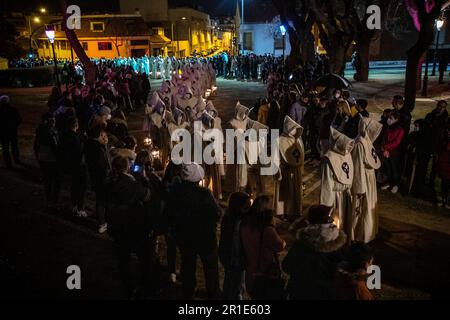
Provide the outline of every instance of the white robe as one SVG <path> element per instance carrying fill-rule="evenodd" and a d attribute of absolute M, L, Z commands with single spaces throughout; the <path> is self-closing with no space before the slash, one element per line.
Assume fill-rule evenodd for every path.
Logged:
<path fill-rule="evenodd" d="M 333 218 L 336 225 L 347 233 L 351 228 L 348 222 L 351 216 L 352 210 L 352 203 L 351 184 L 342 184 L 337 180 L 330 163 L 328 159 L 324 157 L 322 164 L 321 173 L 322 177 L 321 181 L 320 204 L 323 205 L 334 208 Z"/>
<path fill-rule="evenodd" d="M 354 199 L 352 209 L 352 214 L 351 218 L 352 222 L 352 233 L 349 235 L 353 241 L 360 241 L 367 243 L 375 239 L 378 229 L 378 211 L 377 194 L 375 170 L 365 161 L 365 150 L 362 142 L 357 142 L 353 151 L 352 154 L 355 172 L 352 191 Z"/>

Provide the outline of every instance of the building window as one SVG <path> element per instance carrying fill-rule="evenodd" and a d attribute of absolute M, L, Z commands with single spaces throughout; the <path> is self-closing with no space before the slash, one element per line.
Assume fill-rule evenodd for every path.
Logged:
<path fill-rule="evenodd" d="M 98 50 L 101 51 L 107 51 L 112 50 L 112 43 L 110 42 L 98 42 Z"/>
<path fill-rule="evenodd" d="M 130 43 L 131 46 L 148 46 L 148 40 L 131 40 Z"/>
<path fill-rule="evenodd" d="M 62 40 L 58 42 L 60 43 L 59 44 L 60 50 L 68 50 L 70 49 L 68 43 L 68 41 Z"/>
<path fill-rule="evenodd" d="M 243 37 L 243 49 L 246 50 L 252 50 L 252 32 L 244 32 Z"/>
<path fill-rule="evenodd" d="M 88 51 L 88 42 L 82 42 L 82 46 L 83 50 Z"/>
<path fill-rule="evenodd" d="M 91 31 L 94 32 L 103 32 L 105 28 L 105 26 L 103 22 L 91 22 Z"/>

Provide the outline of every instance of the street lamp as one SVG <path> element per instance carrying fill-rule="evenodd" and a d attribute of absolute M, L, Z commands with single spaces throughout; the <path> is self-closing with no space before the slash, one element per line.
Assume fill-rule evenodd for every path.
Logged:
<path fill-rule="evenodd" d="M 436 26 L 437 32 L 436 39 L 435 44 L 436 42 L 435 48 L 433 62 L 432 76 L 435 76 L 436 72 L 436 67 L 437 53 L 439 44 L 439 40 L 440 32 L 444 24 L 444 20 L 441 18 L 440 18 L 436 20 Z"/>
<path fill-rule="evenodd" d="M 280 29 L 283 39 L 282 38 L 283 42 L 283 62 L 284 64 L 285 54 L 285 47 L 286 33 L 286 29 L 284 25 L 280 25 Z"/>
<path fill-rule="evenodd" d="M 40 7 L 40 12 L 43 14 L 47 13 L 46 12 L 46 8 L 42 7 L 41 9 Z"/>
<path fill-rule="evenodd" d="M 54 70 L 54 74 L 57 86 L 59 90 L 60 91 L 61 91 L 61 87 L 58 74 L 58 70 L 57 61 L 54 43 L 55 39 L 55 33 L 54 26 L 47 26 L 45 32 L 48 39 L 51 44 L 52 48 L 53 55 L 54 61 L 54 65 L 55 69 Z"/>
<path fill-rule="evenodd" d="M 41 21 L 39 17 L 34 17 L 33 20 L 35 23 L 40 23 L 40 21 Z"/>

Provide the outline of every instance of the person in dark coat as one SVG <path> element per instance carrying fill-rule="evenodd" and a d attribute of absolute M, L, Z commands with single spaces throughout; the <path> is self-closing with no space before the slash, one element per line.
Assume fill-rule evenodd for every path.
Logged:
<path fill-rule="evenodd" d="M 291 276 L 287 288 L 290 300 L 327 300 L 334 299 L 336 287 L 335 279 L 338 263 L 343 260 L 345 252 L 345 246 L 347 242 L 347 237 L 343 231 L 338 229 L 333 223 L 331 212 L 332 208 L 321 205 L 315 205 L 310 208 L 307 219 L 309 223 L 307 227 L 299 229 L 296 236 L 297 240 L 291 248 L 282 263 L 283 271 Z"/>
<path fill-rule="evenodd" d="M 52 211 L 56 210 L 56 207 L 59 195 L 61 182 L 61 176 L 57 161 L 58 134 L 55 128 L 55 119 L 52 113 L 45 113 L 42 117 L 42 122 L 37 129 L 34 144 L 34 153 L 41 170 L 48 210 Z"/>
<path fill-rule="evenodd" d="M 243 250 L 239 235 L 241 222 L 243 217 L 249 209 L 251 205 L 250 196 L 242 192 L 236 192 L 230 195 L 228 208 L 222 220 L 221 227 L 221 233 L 219 245 L 219 254 L 220 260 L 225 270 L 225 275 L 223 285 L 223 298 L 227 300 L 243 300 L 244 276 L 244 272 L 245 268 L 243 258 Z"/>
<path fill-rule="evenodd" d="M 438 145 L 436 153 L 437 173 L 441 180 L 441 189 L 442 201 L 441 206 L 447 209 L 450 209 L 450 196 L 449 192 L 450 184 L 450 118 L 447 118 L 447 121 L 444 130 L 442 130 L 441 134 L 438 140 Z"/>
<path fill-rule="evenodd" d="M 432 193 L 432 197 L 435 198 L 436 197 L 435 188 L 435 181 L 437 173 L 437 157 L 436 155 L 438 147 L 438 141 L 442 134 L 443 130 L 445 130 L 447 120 L 449 116 L 447 109 L 447 102 L 444 100 L 440 100 L 437 104 L 436 108 L 431 112 L 427 114 L 425 118 L 427 139 L 430 147 L 429 152 L 429 159 L 432 155 L 432 167 L 429 178 L 428 185 Z M 428 161 L 427 164 L 428 167 Z"/>
<path fill-rule="evenodd" d="M 424 119 L 419 119 L 414 122 L 414 130 L 407 136 L 405 141 L 408 159 L 407 163 L 409 175 L 413 174 L 413 169 L 415 169 L 414 177 L 409 178 L 413 179 L 412 188 L 411 192 L 413 196 L 418 197 L 423 196 L 424 186 L 430 158 L 430 142 L 427 137 L 425 128 L 426 126 Z"/>
<path fill-rule="evenodd" d="M 66 129 L 60 136 L 59 147 L 58 145 L 59 153 L 58 161 L 63 173 L 69 176 L 71 180 L 71 200 L 73 213 L 80 217 L 87 217 L 87 214 L 85 210 L 85 200 L 87 180 L 87 169 L 84 158 L 84 141 L 78 132 L 79 126 L 77 118 L 72 117 L 67 120 Z"/>
<path fill-rule="evenodd" d="M 399 121 L 400 125 L 403 129 L 405 136 L 409 133 L 412 118 L 410 108 L 404 104 L 404 97 L 400 95 L 395 95 L 393 98 L 392 102 L 393 112 L 398 112 L 400 116 Z"/>
<path fill-rule="evenodd" d="M 244 217 L 240 230 L 240 234 L 245 260 L 245 279 L 246 289 L 252 300 L 282 300 L 284 297 L 284 281 L 281 274 L 281 269 L 279 261 L 279 255 L 285 247 L 286 243 L 280 236 L 275 228 L 274 219 L 273 200 L 271 195 L 261 195 L 256 198 L 249 211 Z"/>
<path fill-rule="evenodd" d="M 273 97 L 271 102 L 270 102 L 268 114 L 268 120 L 267 124 L 270 130 L 271 129 L 280 129 L 279 124 L 280 126 L 281 112 L 281 107 L 279 101 L 279 91 L 274 91 Z"/>
<path fill-rule="evenodd" d="M 219 299 L 220 293 L 218 267 L 218 257 L 216 232 L 217 224 L 221 216 L 221 210 L 210 191 L 203 187 L 199 186 L 199 182 L 204 179 L 204 171 L 202 167 L 195 163 L 183 165 L 181 176 L 183 181 L 170 195 L 173 200 L 167 203 L 169 215 L 169 219 L 175 240 L 180 250 L 181 256 L 181 275 L 183 283 L 184 299 L 193 299 L 196 285 L 196 264 L 197 256 L 200 256 L 205 274 L 206 288 L 209 299 Z"/>
<path fill-rule="evenodd" d="M 345 134 L 349 137 L 353 139 L 357 138 L 358 132 L 359 124 L 361 117 L 369 117 L 369 113 L 367 111 L 368 101 L 365 99 L 358 99 L 355 106 L 357 111 L 357 113 L 350 117 L 350 119 L 345 129 Z"/>
<path fill-rule="evenodd" d="M 111 170 L 111 158 L 108 146 L 108 137 L 104 127 L 100 125 L 97 125 L 90 129 L 90 137 L 87 141 L 85 147 L 86 162 L 87 162 L 91 185 L 96 195 L 96 212 L 99 224 L 99 232 L 103 233 L 107 231 L 107 224 L 105 218 L 105 206 L 104 183 Z"/>
<path fill-rule="evenodd" d="M 18 129 L 22 121 L 21 117 L 18 111 L 15 107 L 11 106 L 9 97 L 4 95 L 0 97 L 0 139 L 2 150 L 4 160 L 7 168 L 12 169 L 13 168 L 12 164 L 11 153 L 14 160 L 15 164 L 21 164 L 19 151 L 18 144 Z"/>
<path fill-rule="evenodd" d="M 47 105 L 49 109 L 49 113 L 50 111 L 52 113 L 56 111 L 58 104 L 58 102 L 61 98 L 61 94 L 58 88 L 59 87 L 54 87 L 53 86 L 52 91 L 48 99 Z"/>
<path fill-rule="evenodd" d="M 108 224 L 108 232 L 115 242 L 116 250 L 119 262 L 119 268 L 124 292 L 128 297 L 132 297 L 134 287 L 133 285 L 131 269 L 131 254 L 136 252 L 141 268 L 141 280 L 140 284 L 144 297 L 151 293 L 151 275 L 152 249 L 150 237 L 150 220 L 146 210 L 144 208 L 143 203 L 150 200 L 150 190 L 136 180 L 133 176 L 129 174 L 129 161 L 121 156 L 114 158 L 112 165 L 113 169 L 111 174 L 105 182 L 106 217 Z"/>

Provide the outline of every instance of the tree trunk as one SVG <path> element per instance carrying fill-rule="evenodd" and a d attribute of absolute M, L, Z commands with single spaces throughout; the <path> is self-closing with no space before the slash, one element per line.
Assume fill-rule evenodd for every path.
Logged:
<path fill-rule="evenodd" d="M 289 42 L 291 47 L 291 51 L 289 57 L 288 55 L 287 63 L 291 70 L 293 70 L 298 63 L 299 65 L 301 58 L 301 53 L 300 55 L 301 50 L 300 43 L 295 31 L 291 28 L 289 26 Z"/>
<path fill-rule="evenodd" d="M 330 68 L 330 72 L 335 74 L 342 75 L 344 74 L 346 58 L 346 47 L 342 40 L 338 40 L 336 41 L 332 41 L 331 45 L 332 49 L 333 50 L 327 50 L 329 57 Z"/>
<path fill-rule="evenodd" d="M 415 101 L 417 89 L 417 80 L 419 67 L 421 68 L 420 62 L 422 57 L 433 41 L 434 35 L 434 27 L 433 22 L 422 23 L 422 28 L 420 32 L 419 37 L 416 43 L 412 48 L 407 51 L 407 62 L 405 78 L 405 105 L 411 112 L 415 106 Z"/>
<path fill-rule="evenodd" d="M 354 78 L 356 81 L 360 81 L 364 82 L 369 80 L 369 55 L 371 40 L 370 38 L 361 38 L 356 42 L 357 58 L 356 74 L 355 74 Z"/>
<path fill-rule="evenodd" d="M 68 29 L 66 25 L 68 17 L 67 10 L 67 0 L 60 0 L 60 4 L 63 17 L 62 28 L 65 32 L 67 38 L 76 54 L 83 65 L 85 73 L 85 80 L 88 85 L 94 85 L 96 76 L 95 66 L 86 54 L 81 44 L 80 43 L 74 30 Z"/>

